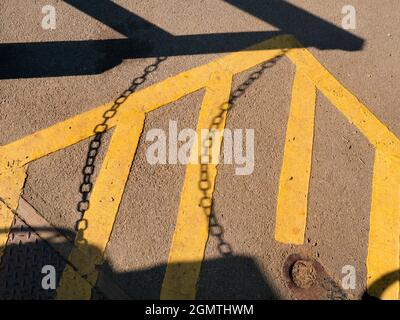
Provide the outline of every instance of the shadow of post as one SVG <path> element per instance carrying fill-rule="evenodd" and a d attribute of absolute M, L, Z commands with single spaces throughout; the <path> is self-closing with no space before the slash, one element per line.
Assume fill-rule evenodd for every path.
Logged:
<path fill-rule="evenodd" d="M 241 10 L 277 27 L 280 31 L 264 31 L 198 34 L 176 36 L 160 28 L 110 0 L 65 0 L 66 3 L 115 30 L 126 37 L 125 39 L 97 40 L 64 41 L 21 43 L 0 43 L 0 79 L 9 79 L 99 74 L 116 66 L 124 59 L 216 53 L 237 51 L 273 36 L 290 33 L 295 35 L 307 47 L 313 47 L 323 50 L 335 50 L 354 51 L 363 49 L 364 40 L 341 28 L 283 0 L 225 0 L 231 5 Z"/>
<path fill-rule="evenodd" d="M 8 239 L 7 246 L 0 249 L 3 253 L 0 264 L 0 300 L 40 300 L 56 298 L 56 290 L 42 288 L 42 280 L 45 275 L 42 271 L 43 266 L 48 265 L 55 266 L 57 287 L 64 269 L 69 263 L 65 258 L 72 248 L 72 244 L 68 242 L 61 242 L 57 239 L 53 239 L 49 242 L 43 240 L 31 229 L 21 221 L 15 220 Z M 253 258 L 244 256 L 232 256 L 214 259 L 204 261 L 202 265 L 202 271 L 197 290 L 199 299 L 277 299 L 278 297 L 269 285 Z M 106 260 L 103 265 L 96 268 L 99 272 L 98 281 L 92 291 L 92 299 L 159 299 L 163 278 L 166 268 L 166 264 L 125 272 L 116 272 Z M 106 292 L 108 287 L 118 287 L 125 295 L 116 296 L 111 292 Z M 75 234 L 68 230 L 61 230 L 64 235 L 74 238 Z M 78 270 L 84 282 L 85 276 Z M 112 286 L 108 286 L 106 282 L 113 282 Z M 91 248 L 93 252 L 99 251 L 95 248 Z M 104 284 L 99 284 L 100 280 Z"/>

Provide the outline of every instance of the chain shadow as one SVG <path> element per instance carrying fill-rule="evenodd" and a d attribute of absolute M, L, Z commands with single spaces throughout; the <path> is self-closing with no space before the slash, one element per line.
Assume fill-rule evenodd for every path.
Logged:
<path fill-rule="evenodd" d="M 225 257 L 229 257 L 233 255 L 233 246 L 224 239 L 225 228 L 220 222 L 215 209 L 212 188 L 212 182 L 210 179 L 209 166 L 212 162 L 213 156 L 213 147 L 214 139 L 219 136 L 214 136 L 216 131 L 225 129 L 221 127 L 222 119 L 227 118 L 228 111 L 235 107 L 238 99 L 245 94 L 248 88 L 263 75 L 265 71 L 275 66 L 278 61 L 284 56 L 287 50 L 283 49 L 281 53 L 272 59 L 261 64 L 255 71 L 251 72 L 249 76 L 232 91 L 227 101 L 219 106 L 218 113 L 213 117 L 211 122 L 208 127 L 208 132 L 206 138 L 201 143 L 201 153 L 199 157 L 200 169 L 198 187 L 203 196 L 199 199 L 199 205 L 202 209 L 204 213 L 209 219 L 209 235 L 217 240 L 217 247 L 221 256 Z"/>
<path fill-rule="evenodd" d="M 56 290 L 42 288 L 42 280 L 45 275 L 42 271 L 43 266 L 48 265 L 54 266 L 56 273 L 56 283 L 58 288 L 63 270 L 68 264 L 74 268 L 66 259 L 72 248 L 72 243 L 53 239 L 48 242 L 41 239 L 38 234 L 21 221 L 15 220 L 5 248 L 0 248 L 3 253 L 0 264 L 0 300 L 50 300 L 56 298 Z M 232 256 L 217 259 L 205 260 L 202 265 L 202 270 L 197 290 L 197 299 L 275 299 L 279 298 L 269 284 L 253 258 L 244 256 Z M 102 265 L 97 267 L 99 274 L 97 282 L 93 288 L 91 298 L 95 300 L 102 299 L 139 299 L 159 299 L 163 277 L 166 269 L 166 264 L 157 265 L 147 268 L 125 272 L 115 271 L 109 262 L 105 261 Z M 88 248 L 94 254 L 99 254 L 99 249 L 92 247 L 86 247 L 82 250 L 86 252 Z M 64 234 L 73 237 L 74 233 L 67 230 L 61 230 Z M 47 232 L 46 228 L 34 230 L 38 232 Z M 86 276 L 78 271 L 84 282 Z"/>
<path fill-rule="evenodd" d="M 385 290 L 394 283 L 398 281 L 400 281 L 400 269 L 386 274 L 371 284 L 368 288 L 364 293 L 363 297 L 363 300 L 379 300 L 382 296 Z"/>
<path fill-rule="evenodd" d="M 210 236 L 217 238 L 217 248 L 222 257 L 217 259 L 204 261 L 203 266 L 208 272 L 209 277 L 214 277 L 209 283 L 204 283 L 203 288 L 210 288 L 214 284 L 219 283 L 213 270 L 220 270 L 220 274 L 230 274 L 226 279 L 235 283 L 242 283 L 242 288 L 235 288 L 227 293 L 225 289 L 219 298 L 225 296 L 234 299 L 237 292 L 246 293 L 245 296 L 250 297 L 273 298 L 274 294 L 269 290 L 258 287 L 258 283 L 262 284 L 266 282 L 261 280 L 260 272 L 256 271 L 257 267 L 251 258 L 234 255 L 232 246 L 224 240 L 224 228 L 217 216 L 210 193 L 211 183 L 209 179 L 209 162 L 202 164 L 203 153 L 200 157 L 201 168 L 199 186 L 203 196 L 198 202 L 209 219 Z M 166 58 L 159 56 L 154 63 L 145 68 L 144 73 L 132 81 L 132 86 L 127 89 L 127 95 L 123 94 L 115 100 L 114 106 L 103 114 L 103 122 L 96 126 L 94 130 L 95 136 L 91 141 L 86 158 L 85 166 L 82 171 L 83 175 L 83 180 L 80 186 L 81 200 L 76 207 L 81 217 L 76 224 L 77 240 L 84 240 L 83 234 L 88 225 L 84 215 L 90 205 L 90 194 L 93 187 L 92 177 L 103 135 L 107 129 L 107 123 L 109 119 L 115 116 L 119 107 L 131 93 L 135 91 L 139 85 L 144 83 L 149 73 L 155 72 L 159 66 Z M 264 63 L 256 70 L 251 73 L 248 78 L 235 89 L 230 96 L 226 106 L 220 108 L 220 113 L 213 119 L 209 129 L 220 129 L 221 120 L 237 101 L 255 81 L 259 79 L 267 69 L 271 68 L 286 54 L 284 49 L 282 53 L 275 58 Z M 128 283 L 136 278 L 140 280 L 149 279 L 150 283 L 162 285 L 161 284 L 166 265 L 155 267 L 132 274 L 129 279 L 124 279 L 121 283 Z M 216 294 L 220 292 L 216 288 L 229 286 L 221 284 L 208 291 Z M 153 291 L 152 299 L 157 297 L 161 286 Z M 212 146 L 212 142 L 208 145 L 203 145 L 208 154 Z M 144 288 L 138 292 L 147 293 L 152 292 L 149 288 Z M 251 279 L 247 279 L 243 282 L 244 275 L 251 275 Z M 111 109 L 112 113 L 107 117 Z M 81 222 L 84 227 L 80 228 Z M 135 287 L 141 288 L 140 284 Z M 218 298 L 216 295 L 211 297 Z M 244 268 L 249 270 L 240 270 Z M 235 279 L 235 275 L 239 276 Z"/>
<path fill-rule="evenodd" d="M 103 122 L 98 124 L 94 129 L 95 137 L 91 140 L 86 157 L 85 165 L 82 171 L 83 175 L 83 179 L 79 189 L 81 195 L 81 199 L 77 205 L 77 210 L 80 214 L 80 218 L 77 222 L 75 228 L 77 232 L 77 240 L 84 240 L 83 235 L 88 223 L 84 217 L 85 213 L 90 207 L 90 196 L 93 185 L 92 177 L 96 163 L 96 158 L 102 142 L 102 138 L 108 127 L 107 124 L 109 119 L 115 116 L 120 106 L 130 94 L 134 92 L 139 86 L 145 82 L 149 74 L 158 70 L 159 65 L 167 58 L 159 56 L 154 63 L 145 68 L 142 75 L 134 79 L 131 86 L 121 95 L 116 99 L 112 108 L 104 113 L 103 118 Z M 198 200 L 204 214 L 209 217 L 209 234 L 217 240 L 217 248 L 222 258 L 213 263 L 217 266 L 223 262 L 227 263 L 228 270 L 234 269 L 234 265 L 243 263 L 247 264 L 250 262 L 245 262 L 246 258 L 240 259 L 234 255 L 232 245 L 224 239 L 225 228 L 220 222 L 213 203 L 212 194 L 210 194 L 211 182 L 209 179 L 209 166 L 213 137 L 209 137 L 202 143 L 202 151 L 206 152 L 199 157 L 200 165 L 200 173 L 198 186 L 202 193 L 202 198 Z M 214 130 L 220 129 L 221 121 L 228 111 L 234 107 L 237 101 L 247 90 L 250 86 L 262 76 L 265 71 L 273 67 L 284 55 L 286 50 L 282 50 L 281 54 L 274 58 L 261 64 L 258 69 L 252 72 L 245 81 L 238 86 L 231 94 L 226 104 L 221 105 L 219 112 L 213 119 L 209 127 L 211 135 Z M 209 160 L 205 163 L 201 162 L 205 155 Z M 210 138 L 211 138 L 209 145 L 205 143 Z M 212 262 L 205 262 L 206 265 Z M 149 272 L 150 275 L 155 272 Z M 154 283 L 158 282 L 153 280 Z"/>
<path fill-rule="evenodd" d="M 121 105 L 127 100 L 129 96 L 137 90 L 141 85 L 145 83 L 148 78 L 148 76 L 157 71 L 161 63 L 162 63 L 168 58 L 164 57 L 157 57 L 157 59 L 152 63 L 145 67 L 141 74 L 133 79 L 129 87 L 122 92 L 114 101 L 113 105 L 103 113 L 102 118 L 99 122 L 93 129 L 94 136 L 90 141 L 85 159 L 85 163 L 82 170 L 83 177 L 79 187 L 79 191 L 81 198 L 77 205 L 77 210 L 80 216 L 75 225 L 75 230 L 78 231 L 78 239 L 82 239 L 83 235 L 83 231 L 87 228 L 87 221 L 84 217 L 85 213 L 89 208 L 90 204 L 90 195 L 94 185 L 93 176 L 94 175 L 97 157 L 103 142 L 103 137 L 109 127 L 109 121 L 116 116 Z"/>
<path fill-rule="evenodd" d="M 290 33 L 294 35 L 307 47 L 313 47 L 323 50 L 334 50 L 355 51 L 362 50 L 364 43 L 363 39 L 341 28 L 283 0 L 254 0 L 250 1 L 240 0 L 224 0 L 229 4 L 242 11 L 266 22 L 279 29 L 279 31 L 261 31 L 183 35 L 174 35 L 109 0 L 65 0 L 64 2 L 115 30 L 127 38 L 121 39 L 66 41 L 19 43 L 0 43 L 0 79 L 11 79 L 41 77 L 50 77 L 99 74 L 116 66 L 126 59 L 144 58 L 162 56 L 173 56 L 218 53 L 237 51 L 263 40 L 276 35 Z"/>

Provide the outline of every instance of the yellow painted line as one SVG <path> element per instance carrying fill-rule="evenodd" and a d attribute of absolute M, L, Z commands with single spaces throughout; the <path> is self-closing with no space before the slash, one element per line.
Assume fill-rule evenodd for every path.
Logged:
<path fill-rule="evenodd" d="M 67 266 L 64 272 L 57 291 L 57 299 L 90 299 L 91 295 L 91 287 L 89 283 L 95 284 L 97 279 L 98 273 L 95 266 L 102 264 L 105 250 L 111 234 L 125 186 L 143 128 L 145 116 L 143 112 L 134 110 L 127 112 L 126 111 L 121 112 L 121 119 L 125 120 L 117 126 L 111 140 L 110 145 L 92 193 L 90 201 L 90 206 L 84 217 L 87 221 L 87 228 L 83 233 L 83 238 L 87 241 L 84 243 L 76 241 L 69 258 L 72 265 L 76 266 L 80 274 L 86 274 L 88 282 L 76 276 L 71 267 Z"/>
<path fill-rule="evenodd" d="M 275 239 L 283 243 L 302 244 L 303 242 L 306 224 L 309 186 L 311 167 L 314 126 L 316 95 L 316 87 L 303 72 L 301 68 L 297 68 L 292 90 L 292 98 L 286 134 L 283 162 L 281 171 L 277 204 L 275 230 Z"/>
<path fill-rule="evenodd" d="M 390 280 L 394 283 L 384 292 L 384 298 L 399 299 L 399 273 L 393 272 L 394 268 L 399 269 L 400 249 L 399 251 L 400 241 L 399 232 L 400 226 L 399 185 L 400 181 L 397 172 L 399 168 L 398 164 L 400 160 L 400 140 L 380 121 L 370 112 L 366 106 L 327 71 L 308 50 L 296 48 L 288 51 L 287 55 L 297 67 L 301 69 L 314 84 L 349 121 L 360 130 L 360 131 L 376 149 L 376 157 L 374 169 L 374 178 L 370 225 L 368 265 L 368 283 L 372 284 L 375 280 L 386 277 L 388 273 L 392 275 Z M 302 243 L 305 238 L 294 234 L 293 230 L 287 230 L 286 240 L 293 237 L 296 243 Z M 303 223 L 307 222 L 305 215 Z"/>
<path fill-rule="evenodd" d="M 44 241 L 49 245 L 66 260 L 68 260 L 70 252 L 73 246 L 73 245 L 68 238 L 61 234 L 34 208 L 21 196 L 19 199 L 18 209 L 14 213 L 23 221 L 28 224 L 31 229 Z M 100 290 L 101 292 L 105 294 L 107 298 L 111 299 L 128 300 L 129 296 L 123 292 L 123 290 L 116 285 L 115 282 L 108 277 L 104 274 L 100 274 L 96 285 Z"/>
<path fill-rule="evenodd" d="M 290 36 L 281 36 L 265 41 L 250 48 L 246 51 L 233 53 L 204 65 L 190 70 L 169 78 L 156 84 L 132 94 L 122 106 L 116 116 L 110 119 L 108 123 L 108 130 L 122 123 L 125 112 L 139 109 L 147 113 L 177 100 L 186 95 L 205 87 L 213 73 L 220 72 L 236 73 L 244 71 L 266 60 L 271 59 L 282 53 L 281 48 L 294 46 L 297 42 Z M 5 180 L 9 183 L 2 183 L 3 189 L 0 188 L 0 198 L 4 200 L 7 205 L 16 208 L 17 199 L 21 192 L 25 176 L 20 179 L 20 174 L 27 164 L 42 157 L 77 143 L 93 135 L 93 128 L 101 121 L 103 113 L 111 107 L 112 103 L 108 103 L 88 111 L 44 129 L 38 131 L 21 139 L 0 147 L 0 182 Z M 9 230 L 13 216 L 11 211 L 1 206 L 0 227 L 4 230 Z M 67 267 L 63 279 L 78 279 L 71 282 L 81 282 L 80 277 L 75 271 Z M 90 261 L 86 263 L 80 262 L 78 251 L 74 251 L 71 259 L 79 262 L 83 267 L 89 265 Z M 89 288 L 81 283 L 81 291 L 78 295 L 87 296 Z M 71 292 L 65 289 L 61 289 L 58 296 L 72 297 Z M 2 233 L 0 243 L 5 243 L 7 239 L 7 233 Z M 15 182 L 20 187 L 16 189 L 6 187 Z M 96 277 L 89 278 L 89 283 L 94 283 Z"/>
<path fill-rule="evenodd" d="M 206 64 L 181 73 L 132 94 L 120 108 L 120 110 L 139 108 L 146 113 L 168 104 L 205 87 L 212 73 L 227 70 L 233 73 L 242 72 L 262 62 L 273 58 L 283 52 L 278 47 L 289 47 L 298 45 L 294 38 L 290 36 L 284 35 L 267 40 L 249 48 L 245 51 L 233 53 Z M 93 109 L 37 132 L 4 146 L 0 146 L 0 154 L 7 154 L 7 159 L 18 160 L 21 166 L 85 139 L 93 135 L 93 128 L 101 121 L 103 113 L 111 107 L 112 103 L 108 103 Z M 108 123 L 110 128 L 114 127 L 118 122 L 121 116 L 119 111 L 115 117 L 111 118 Z"/>
<path fill-rule="evenodd" d="M 309 51 L 305 49 L 294 49 L 287 52 L 287 55 L 297 67 L 301 68 L 315 85 L 346 118 L 355 126 L 356 126 L 375 148 L 379 148 L 384 152 L 392 155 L 396 157 L 400 157 L 400 140 L 378 119 L 371 113 L 365 105 L 361 102 L 332 75 L 327 71 Z"/>
<path fill-rule="evenodd" d="M 22 138 L 5 146 L 0 146 L 0 154 L 4 155 L 11 160 L 18 161 L 20 166 L 25 165 L 30 162 L 36 160 L 53 152 L 60 150 L 94 135 L 93 130 L 96 125 L 102 120 L 103 113 L 113 105 L 109 103 L 98 107 L 66 120 Z M 118 119 L 116 117 L 109 120 L 110 128 L 115 126 Z"/>
<path fill-rule="evenodd" d="M 196 286 L 200 271 L 208 236 L 208 228 L 209 220 L 200 204 L 203 194 L 199 187 L 200 175 L 201 171 L 200 164 L 188 164 L 186 169 L 185 178 L 180 203 L 175 230 L 169 255 L 168 263 L 162 286 L 161 295 L 161 299 L 195 299 L 196 293 Z M 197 133 L 200 138 L 201 129 L 208 129 L 212 123 L 212 119 L 220 112 L 220 106 L 228 101 L 231 89 L 232 75 L 228 73 L 214 73 L 207 85 L 199 116 L 197 127 Z M 207 196 L 211 198 L 214 188 L 217 169 L 215 164 L 209 164 L 208 168 L 209 172 L 209 181 L 211 186 L 208 192 Z M 226 116 L 225 112 L 220 127 L 220 139 L 222 139 L 222 131 L 225 126 Z M 198 154 L 201 154 L 202 141 L 193 147 L 198 149 Z"/>
<path fill-rule="evenodd" d="M 7 243 L 9 232 L 12 226 L 14 215 L 12 211 L 17 209 L 20 195 L 21 195 L 26 176 L 26 168 L 16 166 L 16 163 L 10 162 L 5 162 L 1 161 L 0 164 L 0 231 L 0 259 L 2 255 Z"/>
<path fill-rule="evenodd" d="M 11 209 L 6 205 L 2 202 L 0 200 L 0 259 L 2 255 L 6 246 L 10 229 L 13 221 L 14 215 Z"/>
<path fill-rule="evenodd" d="M 222 57 L 208 64 L 211 68 L 219 70 L 227 70 L 233 74 L 237 74 L 247 70 L 255 66 L 271 59 L 283 53 L 283 50 L 294 48 L 301 46 L 297 40 L 292 35 L 281 35 L 261 42 L 239 52 L 236 52 Z"/>
<path fill-rule="evenodd" d="M 400 140 L 370 112 L 367 107 L 334 78 L 318 61 L 291 36 L 280 36 L 268 40 L 240 52 L 233 53 L 201 66 L 182 73 L 132 94 L 122 106 L 116 116 L 109 121 L 109 128 L 116 127 L 116 132 L 122 132 L 120 126 L 128 128 L 125 119 L 132 117 L 139 121 L 143 115 L 209 85 L 210 77 L 215 74 L 225 75 L 237 74 L 281 54 L 283 48 L 289 49 L 286 54 L 301 72 L 295 77 L 307 77 L 344 115 L 347 119 L 359 129 L 379 152 L 396 160 L 400 160 Z M 0 225 L 5 231 L 11 224 L 12 216 L 10 211 L 16 208 L 17 200 L 22 188 L 25 177 L 25 166 L 30 162 L 83 140 L 93 135 L 93 129 L 101 120 L 103 114 L 112 104 L 105 104 L 4 146 L 0 146 L 0 197 L 8 210 L 1 205 Z M 305 190 L 300 191 L 300 186 L 308 188 L 307 168 L 312 147 L 310 143 L 310 123 L 300 128 L 292 115 L 289 120 L 287 136 L 293 132 L 306 140 L 293 143 L 287 140 L 280 184 L 277 209 L 276 239 L 287 243 L 302 243 L 301 234 L 304 234 L 306 220 L 307 194 Z M 185 182 L 183 192 L 188 200 L 181 199 L 181 208 L 178 214 L 177 227 L 169 260 L 171 264 L 180 263 L 189 257 L 193 258 L 196 266 L 190 269 L 187 283 L 179 282 L 182 277 L 174 278 L 174 271 L 179 273 L 182 268 L 168 266 L 163 288 L 162 297 L 193 297 L 195 293 L 194 289 L 204 251 L 201 247 L 206 230 L 199 224 L 193 233 L 196 245 L 183 246 L 183 255 L 177 253 L 184 238 L 188 235 L 185 223 L 193 224 L 186 217 L 191 216 L 182 204 L 190 202 L 189 182 Z M 119 199 L 105 216 L 106 224 L 93 220 L 96 227 L 103 228 L 97 238 L 94 226 L 89 226 L 87 234 L 100 253 L 95 254 L 92 260 L 98 262 L 104 251 L 118 209 Z M 107 175 L 97 181 L 94 189 L 98 195 L 96 200 L 94 192 L 91 197 L 100 203 L 103 195 L 107 196 L 100 184 L 109 182 L 114 178 L 117 185 L 125 185 L 126 177 Z M 304 103 L 300 89 L 293 93 L 291 114 L 295 114 L 297 109 Z M 84 271 L 89 271 L 90 284 L 95 282 L 96 275 L 89 263 L 80 262 L 79 258 L 72 255 L 71 259 L 79 262 Z M 376 230 L 371 234 L 369 246 L 378 236 L 371 236 L 383 232 L 375 226 L 377 218 L 371 218 L 371 230 Z M 387 262 L 383 259 L 373 258 L 377 261 L 380 260 L 383 266 L 370 269 L 376 279 L 381 270 L 392 269 L 384 266 Z M 292 170 L 298 170 L 295 184 L 284 183 Z M 396 249 L 399 245 L 399 234 L 390 236 L 391 243 L 387 245 Z M 128 155 L 121 157 L 121 166 L 130 166 L 132 161 Z M 186 173 L 188 179 L 194 179 L 195 173 L 189 164 Z M 75 296 L 69 291 L 61 288 L 60 292 L 69 298 Z M 82 288 L 78 295 L 87 297 L 88 288 Z M 301 160 L 299 164 L 293 163 L 296 152 Z M 92 202 L 90 220 L 95 216 Z M 178 290 L 178 285 L 172 285 L 176 279 L 182 288 Z M 208 88 L 204 103 L 208 96 L 213 94 Z M 311 95 L 307 95 L 305 90 L 304 99 L 310 99 Z M 132 136 L 128 135 L 121 140 L 130 140 Z M 0 245 L 6 238 L 3 234 L 0 239 Z M 137 140 L 134 144 L 126 149 L 136 148 Z M 379 255 L 376 249 L 370 256 Z M 68 268 L 63 278 L 68 279 Z M 108 173 L 108 168 L 103 166 L 102 170 Z M 297 217 L 291 221 L 286 217 Z M 300 201 L 302 193 L 306 197 Z M 114 132 L 112 142 L 116 140 Z M 306 119 L 312 119 L 311 114 Z M 376 211 L 370 213 L 376 216 Z M 379 203 L 375 201 L 375 208 Z M 107 159 L 112 160 L 108 154 Z"/>
<path fill-rule="evenodd" d="M 369 294 L 380 297 L 382 299 L 400 299 L 400 246 L 399 242 L 400 236 L 400 161 L 386 154 L 378 149 L 375 154 L 375 159 L 373 181 L 370 222 L 369 242 L 367 264 Z M 385 278 L 385 281 L 380 282 L 378 286 L 372 284 L 382 279 L 380 278 Z M 383 295 L 379 295 L 383 290 Z"/>

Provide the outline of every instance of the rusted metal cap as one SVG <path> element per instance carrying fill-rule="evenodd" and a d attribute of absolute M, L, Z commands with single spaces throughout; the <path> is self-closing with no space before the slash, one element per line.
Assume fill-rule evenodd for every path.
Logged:
<path fill-rule="evenodd" d="M 283 273 L 287 283 L 287 287 L 290 289 L 292 298 L 300 300 L 345 300 L 349 299 L 349 295 L 343 290 L 325 270 L 319 262 L 302 254 L 291 254 L 286 260 L 283 267 Z"/>
<path fill-rule="evenodd" d="M 317 283 L 317 272 L 313 265 L 313 261 L 301 260 L 297 260 L 291 268 L 290 272 L 290 276 L 294 284 L 300 288 L 308 289 L 313 286 Z"/>

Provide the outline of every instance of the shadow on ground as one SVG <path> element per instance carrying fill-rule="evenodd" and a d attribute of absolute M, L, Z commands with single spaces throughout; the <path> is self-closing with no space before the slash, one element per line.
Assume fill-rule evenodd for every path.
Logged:
<path fill-rule="evenodd" d="M 363 300 L 376 300 L 379 299 L 375 297 L 381 297 L 386 289 L 391 286 L 395 282 L 400 280 L 400 270 L 396 270 L 385 275 L 377 280 L 371 284 L 368 290 L 368 292 L 366 291 L 363 296 Z M 373 296 L 369 294 L 370 293 L 374 294 L 373 295 Z"/>
<path fill-rule="evenodd" d="M 175 36 L 110 0 L 65 0 L 66 3 L 106 25 L 126 37 L 126 39 L 66 41 L 18 43 L 0 43 L 0 79 L 9 79 L 99 74 L 116 66 L 124 59 L 145 58 L 149 57 L 189 55 L 238 51 L 253 44 L 280 34 L 292 34 L 307 47 L 313 47 L 323 50 L 333 50 L 355 51 L 362 50 L 364 43 L 363 39 L 284 0 L 224 0 L 229 4 L 244 12 L 268 23 L 279 29 L 279 31 L 265 31 L 199 34 Z"/>
<path fill-rule="evenodd" d="M 1 257 L 0 264 L 0 300 L 38 300 L 55 299 L 57 290 L 46 290 L 42 288 L 42 280 L 46 273 L 42 273 L 43 266 L 50 265 L 55 267 L 57 288 L 64 269 L 70 263 L 66 261 L 72 249 L 71 242 L 67 240 L 63 241 L 57 236 L 47 241 L 42 240 L 37 234 L 46 234 L 55 230 L 38 229 L 34 231 L 21 220 L 16 217 L 8 237 L 6 248 L 0 248 Z M 231 256 L 207 260 L 202 263 L 201 273 L 197 288 L 197 299 L 215 299 L 270 300 L 282 299 L 272 287 L 252 257 L 231 255 Z M 102 265 L 97 267 L 99 274 L 98 280 L 92 290 L 92 299 L 155 299 L 159 299 L 162 283 L 166 268 L 165 264 L 142 269 L 123 272 L 116 272 L 106 260 Z M 369 287 L 368 292 L 372 293 L 379 298 L 387 288 L 399 279 L 400 269 L 381 277 Z M 99 253 L 97 248 L 85 246 L 84 251 L 95 255 Z M 73 239 L 76 235 L 68 230 L 60 230 L 68 239 Z M 363 299 L 369 300 L 376 299 L 365 292 Z M 78 271 L 83 281 L 87 281 L 85 275 Z"/>
<path fill-rule="evenodd" d="M 57 287 L 63 271 L 67 264 L 66 260 L 72 247 L 70 242 L 61 242 L 55 238 L 50 240 L 52 245 L 42 239 L 24 223 L 16 218 L 8 239 L 7 245 L 4 249 L 0 265 L 0 299 L 11 299 L 15 300 L 24 299 L 55 299 L 57 290 L 43 290 L 42 285 L 42 280 L 46 273 L 42 274 L 42 268 L 46 265 L 53 265 L 56 271 Z M 279 298 L 270 286 L 254 260 L 250 257 L 240 256 L 233 256 L 229 257 L 203 261 L 201 275 L 197 290 L 197 299 L 275 299 Z M 95 287 L 92 291 L 92 299 L 159 299 L 161 287 L 166 267 L 165 263 L 149 268 L 124 272 L 116 272 L 107 261 L 101 267 L 97 268 L 99 272 L 99 279 Z M 75 234 L 67 230 L 61 230 L 68 238 L 74 238 Z M 97 248 L 84 248 L 93 254 L 98 254 Z M 46 232 L 46 230 L 36 230 L 40 232 Z"/>

